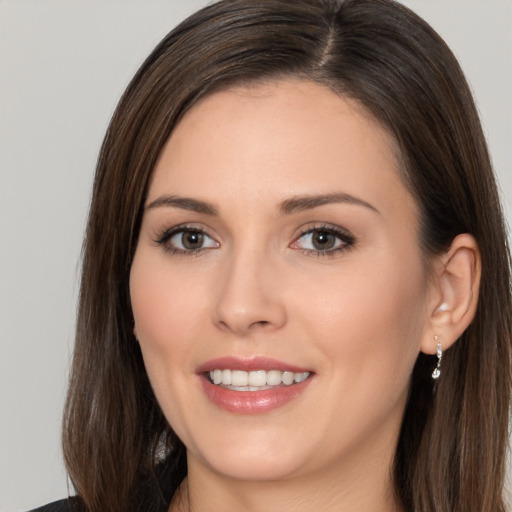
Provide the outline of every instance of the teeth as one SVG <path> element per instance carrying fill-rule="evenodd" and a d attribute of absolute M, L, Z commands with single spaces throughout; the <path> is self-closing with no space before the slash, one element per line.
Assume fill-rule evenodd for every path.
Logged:
<path fill-rule="evenodd" d="M 276 370 L 265 371 L 259 370 L 248 372 L 239 370 L 221 369 L 216 369 L 209 372 L 210 379 L 215 385 L 229 386 L 230 389 L 241 391 L 257 391 L 262 389 L 266 389 L 283 384 L 287 386 L 296 383 L 304 382 L 309 376 L 311 372 L 297 373 L 287 371 L 283 372 Z"/>
<path fill-rule="evenodd" d="M 303 373 L 295 373 L 294 376 L 294 381 L 297 383 L 299 383 L 305 380 L 309 377 L 309 372 L 305 372 Z"/>
<path fill-rule="evenodd" d="M 248 382 L 249 386 L 258 387 L 266 385 L 266 372 L 262 370 L 260 371 L 253 371 L 249 372 Z"/>
<path fill-rule="evenodd" d="M 231 385 L 232 382 L 231 377 L 231 370 L 227 369 L 222 371 L 222 382 L 227 385 Z"/>
<path fill-rule="evenodd" d="M 283 372 L 282 378 L 282 382 L 286 385 L 291 385 L 294 381 L 294 373 L 290 372 Z"/>
<path fill-rule="evenodd" d="M 281 382 L 282 376 L 282 372 L 274 370 L 266 372 L 266 384 L 269 385 L 279 385 Z"/>
<path fill-rule="evenodd" d="M 244 371 L 234 370 L 231 373 L 231 384 L 234 386 L 240 387 L 247 386 L 249 383 L 249 373 Z"/>

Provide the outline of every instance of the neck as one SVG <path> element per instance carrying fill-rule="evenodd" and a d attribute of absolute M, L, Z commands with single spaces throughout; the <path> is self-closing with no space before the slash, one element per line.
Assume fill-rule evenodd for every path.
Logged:
<path fill-rule="evenodd" d="M 389 463 L 375 467 L 369 462 L 357 468 L 353 467 L 348 472 L 340 472 L 340 468 L 326 468 L 322 471 L 277 481 L 246 481 L 233 479 L 216 473 L 205 467 L 189 455 L 189 474 L 176 494 L 169 512 L 208 512 L 212 510 L 258 512 L 310 512 L 317 509 L 326 512 L 397 512 L 403 511 L 395 495 Z"/>

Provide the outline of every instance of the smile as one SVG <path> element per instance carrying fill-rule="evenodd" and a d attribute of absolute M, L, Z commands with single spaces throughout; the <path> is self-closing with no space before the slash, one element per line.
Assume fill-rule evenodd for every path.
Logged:
<path fill-rule="evenodd" d="M 266 413 L 294 402 L 300 398 L 316 379 L 316 372 L 308 368 L 266 357 L 243 358 L 228 356 L 214 359 L 207 361 L 196 368 L 196 374 L 199 378 L 199 382 L 207 399 L 215 406 L 231 413 L 246 415 Z"/>
<path fill-rule="evenodd" d="M 303 382 L 310 376 L 310 372 L 299 372 L 297 373 L 289 371 L 271 370 L 261 370 L 249 371 L 225 369 L 216 369 L 210 371 L 208 375 L 210 382 L 218 386 L 235 391 L 243 391 L 252 392 L 266 390 L 281 386 L 289 386 Z"/>

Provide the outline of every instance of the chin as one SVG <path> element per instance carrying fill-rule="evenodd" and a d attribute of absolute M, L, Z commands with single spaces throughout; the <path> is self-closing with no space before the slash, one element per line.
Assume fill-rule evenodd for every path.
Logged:
<path fill-rule="evenodd" d="M 231 430 L 229 435 L 223 436 L 211 436 L 203 446 L 199 445 L 194 446 L 189 449 L 189 456 L 216 473 L 226 478 L 231 478 L 246 481 L 268 481 L 283 480 L 301 473 L 307 466 L 312 457 L 305 448 L 304 442 L 292 435 L 288 431 L 271 433 L 242 428 L 241 436 Z"/>
<path fill-rule="evenodd" d="M 210 460 L 204 461 L 214 472 L 226 478 L 244 481 L 259 482 L 265 482 L 285 480 L 298 474 L 303 466 L 300 462 L 281 457 L 278 451 L 267 456 L 260 454 L 257 456 L 246 457 L 235 454 L 232 456 L 228 454 L 221 460 Z"/>

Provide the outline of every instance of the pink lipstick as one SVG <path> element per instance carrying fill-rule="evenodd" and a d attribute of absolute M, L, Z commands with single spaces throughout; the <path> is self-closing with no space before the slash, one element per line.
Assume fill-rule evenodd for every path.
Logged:
<path fill-rule="evenodd" d="M 250 359 L 246 359 L 231 357 L 225 357 L 208 361 L 197 368 L 196 372 L 201 380 L 201 384 L 206 395 L 210 401 L 219 407 L 230 412 L 249 415 L 270 411 L 282 406 L 301 395 L 313 379 L 313 372 L 305 368 L 292 365 L 273 359 L 258 357 Z"/>

